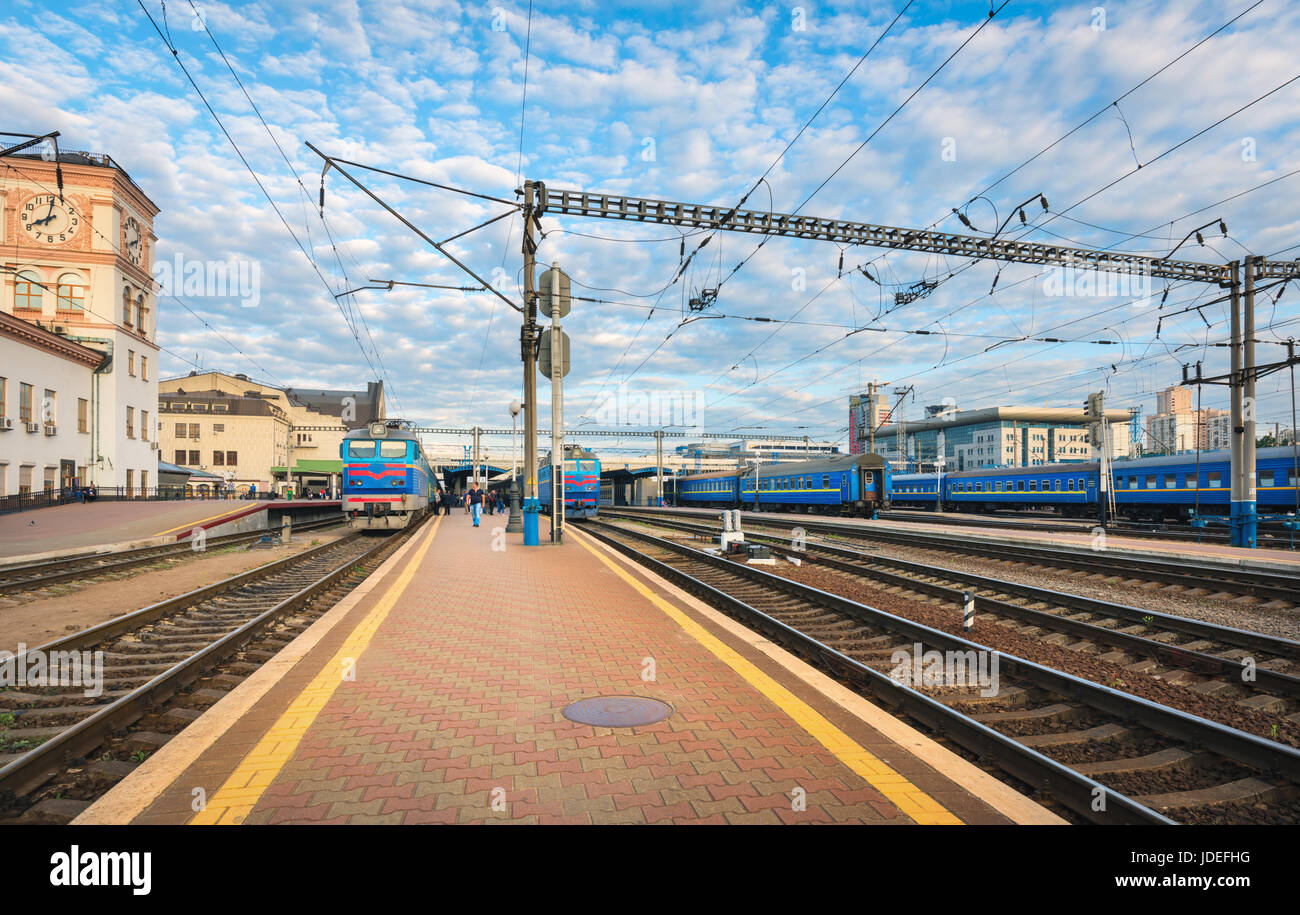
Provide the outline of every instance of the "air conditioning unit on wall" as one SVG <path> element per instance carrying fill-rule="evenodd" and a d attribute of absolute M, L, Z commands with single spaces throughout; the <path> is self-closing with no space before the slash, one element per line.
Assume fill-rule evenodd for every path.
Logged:
<path fill-rule="evenodd" d="M 57 434 L 57 426 L 54 424 L 45 424 L 44 429 L 44 433 L 48 436 L 52 436 Z"/>
<path fill-rule="evenodd" d="M 9 417 L 0 417 L 0 430 L 12 430 L 13 426 L 13 420 Z"/>
<path fill-rule="evenodd" d="M 26 431 L 30 433 L 35 433 L 39 431 L 40 427 L 38 423 L 32 422 L 26 422 Z"/>

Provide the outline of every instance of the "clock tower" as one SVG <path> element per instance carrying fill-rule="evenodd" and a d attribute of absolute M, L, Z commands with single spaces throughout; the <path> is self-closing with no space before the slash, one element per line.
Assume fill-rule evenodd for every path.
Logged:
<path fill-rule="evenodd" d="M 1 432 L 4 447 L 47 436 L 60 441 L 59 466 L 72 462 L 80 482 L 137 490 L 157 483 L 157 301 L 151 273 L 156 239 L 152 226 L 159 209 L 119 164 L 106 155 L 65 151 L 56 164 L 50 156 L 17 154 L 0 159 L 0 311 L 103 355 L 86 382 L 88 396 L 71 397 L 70 391 L 82 386 L 70 377 L 31 378 L 8 378 L 1 395 L 13 402 L 16 394 L 42 400 L 45 412 L 81 411 Z M 0 404 L 0 416 L 31 415 L 30 404 Z M 26 431 L 37 424 L 43 426 L 40 433 Z"/>

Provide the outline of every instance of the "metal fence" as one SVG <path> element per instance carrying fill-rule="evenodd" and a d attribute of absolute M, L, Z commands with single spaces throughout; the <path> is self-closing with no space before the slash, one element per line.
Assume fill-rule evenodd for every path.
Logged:
<path fill-rule="evenodd" d="M 0 497 L 0 515 L 64 504 L 83 503 L 87 501 L 250 501 L 248 494 L 228 492 L 214 494 L 205 490 L 188 491 L 182 486 L 143 487 L 96 487 L 92 497 L 85 488 L 60 488 L 28 493 L 21 493 Z M 255 497 L 256 501 L 271 501 L 282 497 L 274 493 L 259 493 Z"/>

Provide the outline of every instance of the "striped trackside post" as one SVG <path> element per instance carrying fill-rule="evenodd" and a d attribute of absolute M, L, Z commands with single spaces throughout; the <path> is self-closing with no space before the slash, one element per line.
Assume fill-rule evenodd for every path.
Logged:
<path fill-rule="evenodd" d="M 965 590 L 964 596 L 963 629 L 970 632 L 973 628 L 975 609 L 974 596 L 973 591 Z"/>

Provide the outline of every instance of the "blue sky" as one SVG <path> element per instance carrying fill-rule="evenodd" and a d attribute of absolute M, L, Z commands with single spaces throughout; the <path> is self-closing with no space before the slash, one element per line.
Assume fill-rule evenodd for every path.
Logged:
<path fill-rule="evenodd" d="M 283 215 L 276 214 L 135 0 L 92 4 L 12 0 L 0 23 L 0 130 L 62 133 L 63 146 L 111 154 L 160 206 L 158 257 L 257 263 L 259 301 L 185 294 L 158 307 L 164 372 L 177 375 L 199 364 L 300 386 L 358 386 L 383 366 L 392 411 L 425 423 L 501 426 L 521 385 L 516 314 L 488 295 L 402 286 L 333 298 L 374 278 L 460 286 L 473 282 L 335 173 L 328 175 L 323 222 L 316 205 L 322 163 L 304 143 L 352 160 L 509 199 L 521 174 L 560 187 L 726 205 L 739 202 L 906 3 L 541 3 L 521 3 L 385 2 L 203 2 L 143 0 Z M 575 348 L 565 404 L 570 427 L 586 422 L 613 391 L 703 396 L 705 428 L 845 438 L 847 397 L 873 380 L 915 386 L 906 416 L 951 397 L 962 408 L 1009 404 L 1077 405 L 1090 390 L 1108 389 L 1111 405 L 1154 407 L 1154 392 L 1180 378 L 1182 362 L 1205 359 L 1208 373 L 1224 367 L 1225 305 L 1160 320 L 1163 281 L 1153 281 L 1153 297 L 1054 295 L 1037 268 L 856 248 L 824 244 L 717 234 L 674 285 L 683 236 L 672 227 L 546 216 L 539 260 L 560 262 L 586 297 L 565 322 Z M 801 213 L 967 232 L 952 212 L 1255 2 L 1010 3 L 859 152 L 848 157 L 988 16 L 989 2 L 915 2 L 752 194 L 746 206 L 789 212 L 848 159 Z M 1038 229 L 1010 228 L 1017 238 L 1166 254 L 1191 228 L 1221 217 L 1230 228 L 1178 252 L 1190 260 L 1223 261 L 1254 253 L 1299 256 L 1298 170 L 1300 83 L 1293 83 L 1155 162 L 1161 153 L 1299 73 L 1300 6 L 1265 0 L 1200 47 L 964 210 L 978 232 L 988 234 L 1023 200 L 1042 192 L 1052 210 L 1025 209 Z M 377 175 L 354 174 L 433 238 L 447 238 L 502 211 L 502 206 Z M 509 218 L 452 243 L 450 251 L 519 299 L 519 220 Z M 1278 301 L 1260 298 L 1261 339 L 1295 335 L 1300 291 L 1288 288 Z M 1290 383 L 1284 372 L 1260 383 L 1260 420 L 1290 425 Z M 687 299 L 724 278 L 712 319 L 681 324 Z M 1163 310 L 1218 296 L 1218 289 L 1175 286 Z M 894 294 L 922 280 L 944 280 L 926 297 L 894 309 Z M 1111 345 L 995 342 L 1031 336 L 1122 342 Z M 236 72 L 270 129 L 256 115 L 225 62 Z M 1205 389 L 1206 406 L 1223 406 L 1220 389 Z M 1281 346 L 1261 345 L 1260 361 L 1281 355 Z M 519 145 L 527 42 L 527 102 Z M 1118 178 L 1115 186 L 1056 216 Z M 705 236 L 687 233 L 688 253 Z"/>

